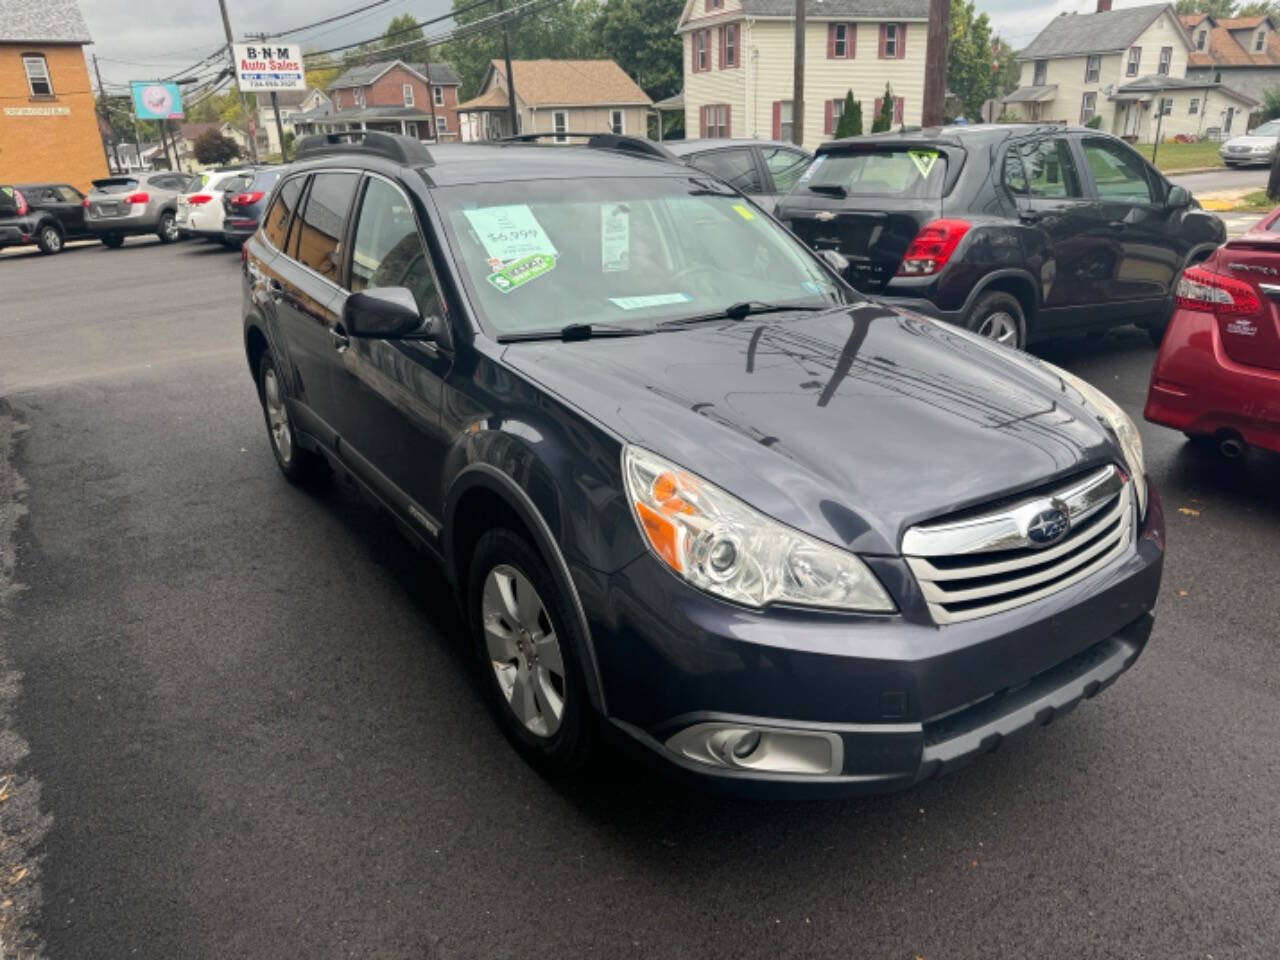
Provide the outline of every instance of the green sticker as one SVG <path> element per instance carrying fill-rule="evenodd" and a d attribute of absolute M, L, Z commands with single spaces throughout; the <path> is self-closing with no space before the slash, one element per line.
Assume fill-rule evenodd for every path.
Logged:
<path fill-rule="evenodd" d="M 911 159 L 920 173 L 922 177 L 928 177 L 931 170 L 938 158 L 938 154 L 934 151 L 922 150 L 908 150 L 908 155 Z"/>
<path fill-rule="evenodd" d="M 556 265 L 556 257 L 546 254 L 534 254 L 518 260 L 490 274 L 487 279 L 498 291 L 505 294 L 530 281 L 551 271 Z"/>

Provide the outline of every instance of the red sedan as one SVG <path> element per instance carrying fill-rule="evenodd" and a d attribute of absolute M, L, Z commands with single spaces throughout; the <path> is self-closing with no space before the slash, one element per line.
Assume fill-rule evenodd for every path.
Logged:
<path fill-rule="evenodd" d="M 1167 329 L 1153 369 L 1145 411 L 1147 420 L 1184 431 L 1191 440 L 1215 444 L 1226 457 L 1240 456 L 1248 444 L 1280 452 L 1280 211 L 1279 207 L 1248 232 L 1219 248 L 1206 261 L 1186 269 L 1178 285 L 1176 307 Z"/>

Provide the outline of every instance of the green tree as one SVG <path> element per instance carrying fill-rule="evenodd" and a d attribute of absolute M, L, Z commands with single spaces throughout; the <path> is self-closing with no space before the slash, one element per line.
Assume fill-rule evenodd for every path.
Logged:
<path fill-rule="evenodd" d="M 305 78 L 307 86 L 312 89 L 326 90 L 342 71 L 343 67 L 341 62 L 335 61 L 327 55 L 308 56 L 305 61 Z"/>
<path fill-rule="evenodd" d="M 386 50 L 388 59 L 397 59 L 410 63 L 419 64 L 429 60 L 429 48 L 425 42 L 423 30 L 412 15 L 406 13 L 393 18 L 383 36 L 380 47 Z"/>
<path fill-rule="evenodd" d="M 886 132 L 892 127 L 894 112 L 894 99 L 890 85 L 887 81 L 879 112 L 878 112 L 872 124 L 870 133 Z"/>
<path fill-rule="evenodd" d="M 678 21 L 684 5 L 683 0 L 610 0 L 600 12 L 596 21 L 601 56 L 615 60 L 653 100 L 658 101 L 678 93 L 683 86 L 682 43 L 680 36 L 674 33 L 672 26 Z"/>
<path fill-rule="evenodd" d="M 992 67 L 993 58 L 990 25 L 986 13 L 976 14 L 974 0 L 953 0 L 951 7 L 951 31 L 947 50 L 948 56 L 946 79 L 947 89 L 959 99 L 964 115 L 971 120 L 980 119 L 982 104 L 993 95 L 996 79 Z"/>
<path fill-rule="evenodd" d="M 196 158 L 201 164 L 211 165 L 225 163 L 238 159 L 241 155 L 240 148 L 235 141 L 223 135 L 216 130 L 210 130 L 196 139 L 192 147 Z"/>
<path fill-rule="evenodd" d="M 852 136 L 860 136 L 862 132 L 862 120 L 860 103 L 854 99 L 853 92 L 849 90 L 846 96 L 842 112 L 834 134 L 835 138 L 839 139 Z"/>
<path fill-rule="evenodd" d="M 1267 2 L 1259 2 L 1255 1 L 1241 5 L 1236 12 L 1236 16 L 1241 17 L 1263 15 L 1275 17 L 1280 13 L 1280 8 L 1275 3 Z"/>
<path fill-rule="evenodd" d="M 1264 98 L 1260 114 L 1261 121 L 1263 122 L 1280 117 L 1280 87 L 1274 87 L 1264 91 Z"/>
<path fill-rule="evenodd" d="M 1175 7 L 1176 12 L 1181 15 L 1185 14 L 1206 13 L 1218 18 L 1229 18 L 1235 15 L 1236 4 L 1235 0 L 1176 0 Z"/>

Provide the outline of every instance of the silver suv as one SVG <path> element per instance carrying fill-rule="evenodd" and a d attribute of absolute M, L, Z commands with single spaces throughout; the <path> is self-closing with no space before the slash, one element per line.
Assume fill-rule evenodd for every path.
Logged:
<path fill-rule="evenodd" d="M 178 197 L 200 181 L 200 175 L 160 171 L 136 175 L 114 176 L 93 181 L 93 188 L 85 202 L 85 224 L 89 231 L 100 238 L 104 245 L 115 248 L 122 245 L 127 235 L 154 233 L 164 243 L 174 242 L 180 236 L 176 220 Z"/>

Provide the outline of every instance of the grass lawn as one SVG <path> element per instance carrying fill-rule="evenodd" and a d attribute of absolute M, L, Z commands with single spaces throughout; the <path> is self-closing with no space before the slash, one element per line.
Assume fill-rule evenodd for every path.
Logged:
<path fill-rule="evenodd" d="M 1168 173 L 1197 168 L 1224 166 L 1218 153 L 1220 143 L 1213 141 L 1188 143 L 1172 143 L 1168 142 L 1160 144 L 1155 164 L 1162 172 Z M 1150 161 L 1152 155 L 1152 144 L 1139 144 L 1134 147 Z"/>

